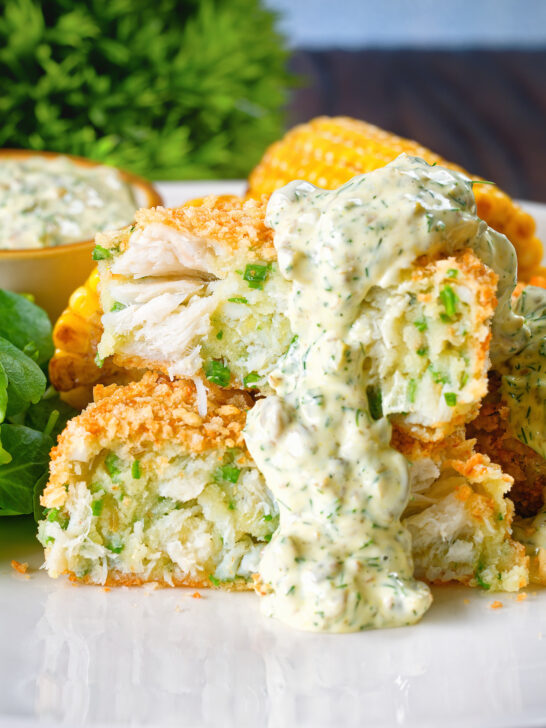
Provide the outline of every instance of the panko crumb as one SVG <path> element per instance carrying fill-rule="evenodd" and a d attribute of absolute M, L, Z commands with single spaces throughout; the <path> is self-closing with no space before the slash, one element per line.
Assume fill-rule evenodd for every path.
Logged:
<path fill-rule="evenodd" d="M 110 592 L 111 590 L 111 588 L 107 586 L 105 586 L 104 588 L 103 586 L 103 591 L 106 592 Z"/>
<path fill-rule="evenodd" d="M 522 592 L 517 595 L 516 600 L 517 602 L 521 602 L 527 599 L 527 595 L 528 596 L 526 592 Z"/>
<path fill-rule="evenodd" d="M 504 607 L 503 602 L 496 600 L 490 604 L 490 608 L 493 609 L 499 609 Z"/>
<path fill-rule="evenodd" d="M 201 599 L 203 598 L 201 594 L 201 593 L 196 591 L 190 596 L 195 599 Z"/>
<path fill-rule="evenodd" d="M 28 562 L 24 562 L 22 563 L 12 559 L 11 563 L 11 567 L 17 572 L 24 575 L 27 575 L 28 568 L 29 566 Z"/>
<path fill-rule="evenodd" d="M 465 605 L 469 605 L 470 604 L 470 600 L 468 598 L 466 598 L 462 600 Z"/>

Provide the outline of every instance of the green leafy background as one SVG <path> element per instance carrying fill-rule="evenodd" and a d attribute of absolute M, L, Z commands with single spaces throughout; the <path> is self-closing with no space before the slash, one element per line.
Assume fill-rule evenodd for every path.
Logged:
<path fill-rule="evenodd" d="M 290 79 L 285 69 L 286 53 L 282 40 L 275 30 L 275 15 L 255 0 L 79 0 L 4 0 L 0 17 L 0 146 L 51 150 L 87 156 L 158 180 L 245 176 L 258 161 L 266 146 L 282 134 L 283 108 Z"/>

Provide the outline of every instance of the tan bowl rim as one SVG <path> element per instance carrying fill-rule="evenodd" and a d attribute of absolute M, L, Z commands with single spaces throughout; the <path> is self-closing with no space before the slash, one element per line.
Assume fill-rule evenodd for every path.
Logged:
<path fill-rule="evenodd" d="M 48 158 L 65 157 L 81 166 L 92 167 L 105 166 L 117 170 L 125 182 L 141 190 L 146 196 L 146 207 L 153 207 L 163 204 L 163 199 L 150 182 L 139 176 L 119 168 L 79 156 L 57 152 L 6 148 L 0 148 L 0 162 L 2 157 L 17 158 L 25 158 L 37 156 L 42 156 Z M 16 250 L 10 250 L 0 249 L 0 259 L 35 257 L 39 258 L 50 255 L 58 255 L 63 252 L 94 245 L 94 238 L 78 242 L 42 248 L 24 248 Z"/>

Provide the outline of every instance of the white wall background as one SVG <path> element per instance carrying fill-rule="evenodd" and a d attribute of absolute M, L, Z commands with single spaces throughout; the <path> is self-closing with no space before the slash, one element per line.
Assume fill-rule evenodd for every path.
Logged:
<path fill-rule="evenodd" d="M 422 47 L 447 47 L 452 48 L 475 47 L 534 48 L 546 46 L 546 0 L 265 0 L 266 4 L 283 15 L 279 29 L 288 37 L 291 46 L 310 48 L 336 47 L 341 48 Z"/>

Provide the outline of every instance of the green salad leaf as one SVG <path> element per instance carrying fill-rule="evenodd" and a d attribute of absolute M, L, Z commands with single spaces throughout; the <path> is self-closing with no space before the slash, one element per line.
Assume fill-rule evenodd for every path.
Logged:
<path fill-rule="evenodd" d="M 45 392 L 47 379 L 38 365 L 19 349 L 4 338 L 0 336 L 0 362 L 8 379 L 7 390 L 7 401 L 6 416 L 9 417 L 25 411 L 31 403 L 37 403 Z"/>
<path fill-rule="evenodd" d="M 8 340 L 15 346 L 28 355 L 40 366 L 46 364 L 53 354 L 54 350 L 51 334 L 51 325 L 47 313 L 23 296 L 0 289 L 0 336 Z"/>
<path fill-rule="evenodd" d="M 44 370 L 54 350 L 51 326 L 46 313 L 24 296 L 0 290 L 0 424 L 0 507 L 0 516 L 20 515 L 33 513 L 37 518 L 41 513 L 39 498 L 48 477 L 49 453 L 68 419 L 74 415 L 74 410 L 61 400 L 57 392 L 48 383 Z"/>
<path fill-rule="evenodd" d="M 42 433 L 22 425 L 1 424 L 0 429 L 0 436 L 4 446 L 11 456 L 10 462 L 0 467 L 0 515 L 34 513 L 34 489 L 38 480 L 43 478 L 49 461 L 49 453 L 54 444 L 52 438 Z"/>

